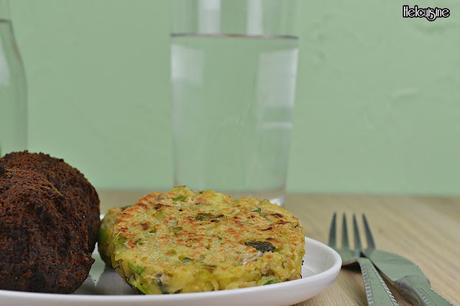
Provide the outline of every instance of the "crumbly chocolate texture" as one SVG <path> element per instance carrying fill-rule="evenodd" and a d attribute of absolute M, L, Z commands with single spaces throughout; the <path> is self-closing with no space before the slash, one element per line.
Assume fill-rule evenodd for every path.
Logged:
<path fill-rule="evenodd" d="M 14 168 L 24 170 L 30 170 L 41 174 L 68 200 L 60 204 L 59 210 L 65 214 L 69 218 L 80 226 L 79 235 L 82 235 L 87 241 L 87 251 L 91 252 L 94 250 L 97 239 L 100 222 L 99 200 L 98 195 L 95 189 L 84 176 L 80 171 L 66 163 L 63 159 L 54 158 L 45 153 L 30 153 L 25 151 L 11 153 L 6 155 L 0 159 L 0 166 L 7 168 Z"/>
<path fill-rule="evenodd" d="M 50 182 L 47 177 L 34 171 L 0 166 L 0 289 L 57 293 L 70 293 L 76 290 L 86 278 L 93 262 L 91 255 L 87 248 L 88 242 L 84 235 L 79 234 L 80 230 L 74 215 L 68 215 L 66 208 L 70 206 L 67 197 Z"/>

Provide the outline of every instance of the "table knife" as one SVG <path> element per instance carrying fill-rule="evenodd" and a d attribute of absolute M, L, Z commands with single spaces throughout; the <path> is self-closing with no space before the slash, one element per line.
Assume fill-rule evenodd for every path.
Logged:
<path fill-rule="evenodd" d="M 425 306 L 442 306 L 453 305 L 437 293 L 432 289 L 429 281 L 420 268 L 415 264 L 409 260 L 401 256 L 389 252 L 373 249 L 363 250 L 364 255 L 375 265 L 384 277 L 386 279 L 401 292 L 401 294 L 415 304 Z"/>

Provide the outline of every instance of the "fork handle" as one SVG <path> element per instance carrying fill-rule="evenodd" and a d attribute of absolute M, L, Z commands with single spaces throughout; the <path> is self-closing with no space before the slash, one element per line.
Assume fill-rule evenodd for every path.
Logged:
<path fill-rule="evenodd" d="M 440 295 L 433 290 L 428 282 L 417 277 L 408 276 L 401 279 L 396 282 L 396 285 L 403 295 L 417 305 L 426 306 L 450 306 L 454 304 L 452 304 Z"/>
<path fill-rule="evenodd" d="M 357 259 L 360 266 L 362 274 L 365 291 L 368 303 L 368 305 L 389 306 L 397 306 L 399 305 L 381 277 L 369 259 L 361 257 Z"/>

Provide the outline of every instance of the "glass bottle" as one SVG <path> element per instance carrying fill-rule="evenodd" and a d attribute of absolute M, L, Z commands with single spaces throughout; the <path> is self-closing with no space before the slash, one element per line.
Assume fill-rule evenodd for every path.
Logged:
<path fill-rule="evenodd" d="M 0 0 L 0 156 L 12 151 L 24 150 L 27 146 L 27 90 L 25 73 L 23 64 L 17 47 L 9 12 L 8 0 Z"/>

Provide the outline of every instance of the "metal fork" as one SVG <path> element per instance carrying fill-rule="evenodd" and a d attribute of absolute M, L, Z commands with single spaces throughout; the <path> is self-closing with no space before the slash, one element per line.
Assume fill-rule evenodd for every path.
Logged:
<path fill-rule="evenodd" d="M 331 222 L 329 232 L 329 246 L 331 247 L 339 253 L 342 259 L 342 266 L 346 267 L 356 263 L 358 263 L 362 272 L 364 287 L 367 299 L 368 305 L 396 306 L 399 305 L 373 265 L 369 259 L 361 256 L 362 246 L 358 226 L 355 215 L 353 213 L 353 226 L 354 248 L 350 250 L 350 245 L 348 235 L 348 229 L 346 215 L 343 213 L 342 220 L 341 248 L 337 248 L 337 214 L 334 212 Z"/>

